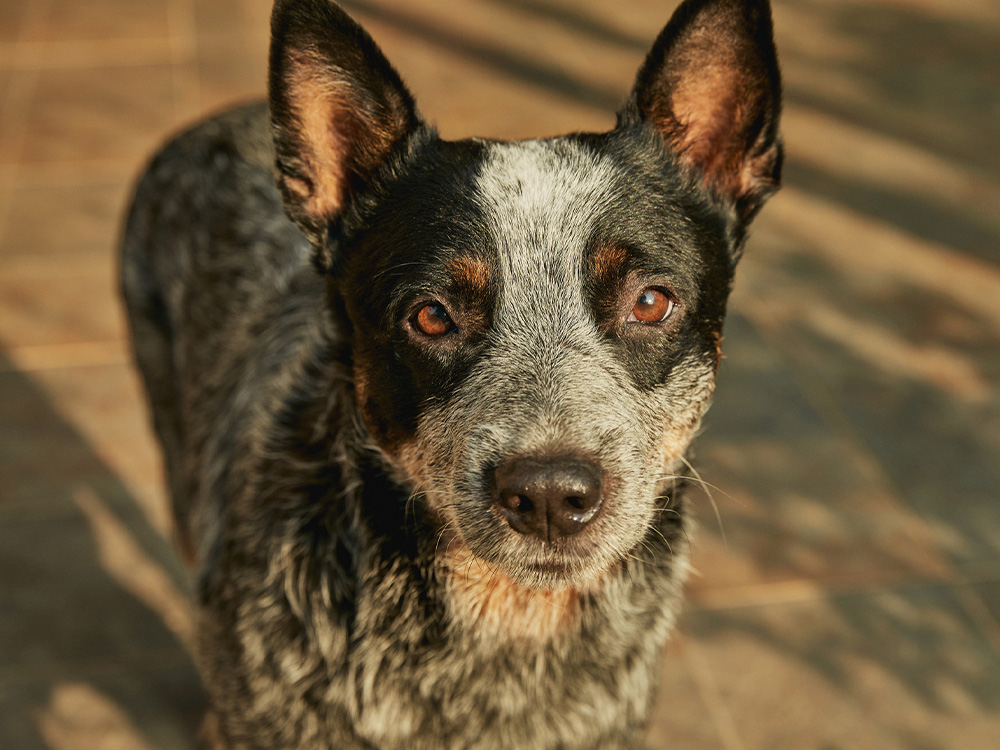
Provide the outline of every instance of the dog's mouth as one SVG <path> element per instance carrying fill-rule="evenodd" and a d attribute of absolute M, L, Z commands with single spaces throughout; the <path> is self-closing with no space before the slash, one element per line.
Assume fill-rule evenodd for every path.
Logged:
<path fill-rule="evenodd" d="M 569 589 L 584 590 L 596 589 L 607 573 L 609 568 L 614 568 L 613 563 L 607 566 L 586 565 L 575 559 L 553 559 L 538 561 L 519 561 L 516 565 L 516 580 L 531 588 L 541 590 L 569 588 Z"/>
<path fill-rule="evenodd" d="M 555 578 L 568 576 L 572 570 L 572 566 L 564 561 L 543 561 L 522 563 L 523 568 L 528 572 L 535 575 Z"/>
<path fill-rule="evenodd" d="M 542 539 L 536 534 L 519 531 L 502 512 L 491 507 L 491 512 L 485 513 L 472 525 L 457 523 L 450 541 L 453 549 L 464 549 L 471 558 L 493 570 L 498 571 L 519 585 L 534 590 L 551 590 L 567 588 L 589 588 L 602 579 L 612 567 L 624 558 L 615 551 L 617 545 L 597 528 L 587 530 L 568 538 Z"/>
<path fill-rule="evenodd" d="M 592 559 L 580 550 L 540 543 L 536 540 L 523 538 L 520 534 L 511 534 L 510 530 L 501 528 L 484 540 L 477 536 L 466 537 L 460 533 L 451 535 L 451 540 L 443 551 L 443 556 L 462 560 L 464 565 L 484 568 L 499 573 L 525 587 L 535 589 L 554 589 L 570 586 L 585 585 L 598 575 Z"/>

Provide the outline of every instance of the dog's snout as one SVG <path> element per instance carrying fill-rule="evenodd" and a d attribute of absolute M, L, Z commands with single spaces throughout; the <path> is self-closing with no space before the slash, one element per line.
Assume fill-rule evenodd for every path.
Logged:
<path fill-rule="evenodd" d="M 511 527 L 519 533 L 533 535 L 547 542 L 574 535 L 583 529 L 596 515 L 602 503 L 603 485 L 602 474 L 596 466 L 587 461 L 575 459 L 540 460 L 527 458 L 513 458 L 498 466 L 495 474 L 496 502 Z"/>

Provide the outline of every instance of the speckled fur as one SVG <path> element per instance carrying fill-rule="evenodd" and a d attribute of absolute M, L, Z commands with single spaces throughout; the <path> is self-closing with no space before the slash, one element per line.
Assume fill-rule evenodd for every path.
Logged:
<path fill-rule="evenodd" d="M 690 522 L 684 496 L 684 455 L 712 398 L 726 298 L 748 224 L 779 179 L 778 81 L 766 1 L 687 0 L 658 39 L 613 132 L 528 142 L 442 141 L 421 120 L 404 85 L 366 34 L 327 0 L 278 0 L 273 19 L 270 102 L 225 112 L 177 137 L 157 155 L 138 184 L 123 239 L 122 280 L 135 352 L 164 454 L 181 548 L 196 578 L 199 664 L 211 699 L 211 744 L 230 750 L 589 750 L 638 748 L 652 704 L 662 648 L 674 623 L 687 568 Z M 577 536 L 551 543 L 512 531 L 492 502 L 491 471 L 510 456 L 587 456 L 607 477 L 600 514 Z M 649 286 L 668 290 L 677 312 L 662 325 L 637 327 L 625 319 L 638 293 Z M 433 342 L 413 333 L 411 310 L 430 299 L 447 303 L 459 327 Z M 726 63 L 733 67 L 704 85 L 675 85 Z M 717 106 L 734 106 L 734 118 L 696 122 Z M 691 90 L 733 99 L 696 107 Z M 714 48 L 739 51 L 705 61 Z M 671 110 L 672 90 L 688 97 Z M 738 90 L 717 93 L 730 78 Z"/>

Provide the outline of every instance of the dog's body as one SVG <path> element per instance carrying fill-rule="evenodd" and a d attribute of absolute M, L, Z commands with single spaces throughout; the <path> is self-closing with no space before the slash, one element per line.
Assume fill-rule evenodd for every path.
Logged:
<path fill-rule="evenodd" d="M 673 623 L 688 562 L 682 457 L 711 399 L 728 288 L 749 221 L 778 182 L 778 82 L 767 2 L 689 0 L 657 40 L 614 132 L 530 142 L 442 141 L 419 120 L 408 93 L 368 36 L 326 0 L 284 0 L 274 13 L 270 106 L 235 109 L 184 134 L 160 152 L 138 186 L 123 245 L 123 281 L 135 346 L 164 452 L 179 534 L 197 577 L 200 661 L 223 747 L 272 749 L 623 748 L 639 745 L 652 701 L 662 645 Z"/>

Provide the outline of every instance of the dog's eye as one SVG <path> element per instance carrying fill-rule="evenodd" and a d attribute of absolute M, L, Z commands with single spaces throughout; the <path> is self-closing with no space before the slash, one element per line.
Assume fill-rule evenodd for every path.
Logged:
<path fill-rule="evenodd" d="M 646 288 L 639 296 L 628 318 L 628 322 L 634 322 L 648 324 L 653 324 L 662 322 L 668 318 L 675 308 L 675 302 L 665 292 L 652 288 Z"/>
<path fill-rule="evenodd" d="M 413 319 L 413 325 L 424 335 L 435 337 L 444 335 L 457 329 L 454 323 L 443 305 L 435 302 L 424 305 L 418 310 Z"/>

